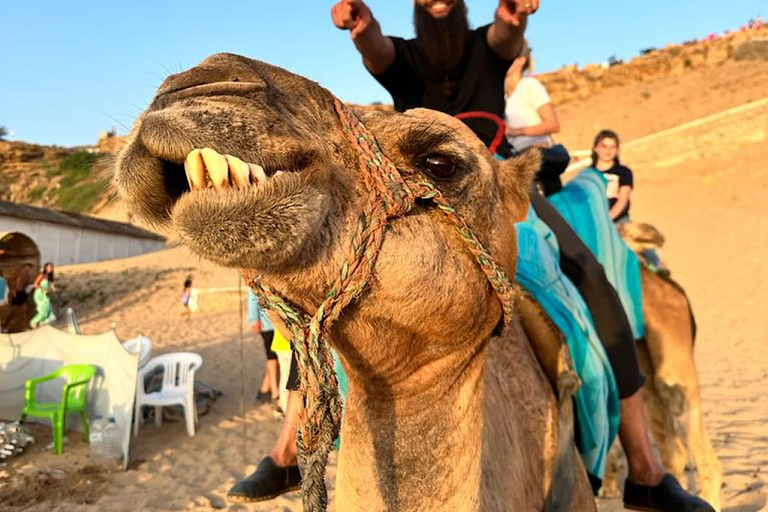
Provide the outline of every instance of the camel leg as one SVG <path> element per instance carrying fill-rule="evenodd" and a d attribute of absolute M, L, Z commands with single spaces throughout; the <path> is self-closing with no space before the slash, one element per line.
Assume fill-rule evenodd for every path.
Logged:
<path fill-rule="evenodd" d="M 698 484 L 701 497 L 710 503 L 717 511 L 721 510 L 720 503 L 720 493 L 722 482 L 722 468 L 712 446 L 710 438 L 704 426 L 703 422 L 698 382 L 694 382 L 688 389 L 686 394 L 689 407 L 689 418 L 686 441 L 697 469 Z"/>
<path fill-rule="evenodd" d="M 672 384 L 670 379 L 657 376 L 655 386 L 659 393 L 661 406 L 674 410 L 679 406 L 681 393 L 687 413 L 687 421 L 681 422 L 681 429 L 687 448 L 696 467 L 698 489 L 701 496 L 713 506 L 716 510 L 720 510 L 720 491 L 722 479 L 721 467 L 703 423 L 698 382 L 693 372 L 684 384 L 677 383 Z M 672 455 L 669 468 L 677 470 L 679 464 L 685 464 L 686 458 L 684 452 L 681 457 L 677 452 L 683 449 L 681 436 L 675 435 L 675 443 L 678 447 Z"/>
<path fill-rule="evenodd" d="M 605 498 L 616 498 L 622 496 L 619 487 L 619 480 L 625 478 L 627 470 L 626 465 L 626 459 L 618 439 L 616 439 L 609 451 L 606 461 L 606 467 L 602 485 L 599 492 L 599 496 Z"/>
<path fill-rule="evenodd" d="M 674 376 L 664 375 L 663 368 L 655 378 L 657 389 L 661 391 L 662 401 L 672 410 L 678 409 L 681 393 L 687 415 L 687 421 L 682 422 L 682 432 L 688 451 L 696 467 L 698 489 L 701 496 L 711 504 L 716 510 L 720 510 L 720 491 L 722 480 L 722 469 L 713 448 L 708 434 L 704 426 L 702 417 L 700 391 L 691 350 L 686 362 L 678 361 L 675 366 L 677 370 Z M 683 411 L 675 411 L 680 416 Z"/>
<path fill-rule="evenodd" d="M 703 424 L 699 384 L 694 359 L 694 337 L 691 320 L 690 304 L 679 286 L 643 271 L 644 309 L 647 332 L 647 346 L 638 345 L 638 352 L 643 370 L 647 376 L 652 376 L 654 393 L 648 394 L 658 396 L 658 401 L 646 400 L 646 407 L 657 409 L 661 407 L 679 419 L 687 411 L 688 421 L 682 423 L 682 435 L 697 469 L 698 486 L 702 497 L 718 510 L 720 502 L 721 468 Z M 665 455 L 665 449 L 660 442 L 663 462 L 675 475 L 687 458 L 683 452 L 681 436 L 676 436 L 675 447 L 667 446 L 670 451 Z M 655 421 L 665 422 L 663 411 L 651 412 L 649 408 L 649 416 Z M 659 429 L 669 431 L 668 426 Z"/>
<path fill-rule="evenodd" d="M 645 405 L 649 415 L 653 415 L 652 427 L 664 468 L 683 484 L 687 481 L 685 471 L 688 460 L 688 456 L 681 432 L 688 431 L 673 413 L 669 404 L 681 401 L 682 391 L 677 387 L 668 387 L 657 381 L 652 391 L 646 391 Z"/>
<path fill-rule="evenodd" d="M 682 439 L 675 425 L 675 415 L 682 412 L 683 395 L 680 391 L 679 387 L 667 386 L 657 378 L 651 365 L 650 357 L 647 346 L 640 342 L 637 346 L 638 359 L 641 369 L 647 378 L 643 388 L 644 402 L 651 429 L 665 469 L 681 482 L 685 482 L 685 468 L 687 461 L 686 449 Z"/>

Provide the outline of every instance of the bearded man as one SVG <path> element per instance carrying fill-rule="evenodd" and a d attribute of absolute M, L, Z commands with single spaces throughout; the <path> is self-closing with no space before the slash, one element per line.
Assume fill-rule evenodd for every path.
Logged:
<path fill-rule="evenodd" d="M 336 28 L 348 30 L 367 70 L 391 95 L 397 112 L 422 106 L 449 114 L 486 113 L 504 118 L 504 77 L 514 59 L 526 49 L 524 34 L 528 16 L 538 10 L 540 0 L 500 0 L 492 23 L 476 29 L 470 29 L 464 0 L 414 0 L 416 38 L 408 40 L 384 35 L 367 5 L 361 0 L 342 0 L 333 6 L 331 16 Z M 624 506 L 629 509 L 664 512 L 714 512 L 713 508 L 704 501 L 685 492 L 675 478 L 665 471 L 651 447 L 641 390 L 644 379 L 640 371 L 631 327 L 617 294 L 607 279 L 601 265 L 559 214 L 539 193 L 531 192 L 531 203 L 538 217 L 552 229 L 559 243 L 561 269 L 580 292 L 591 312 L 598 335 L 605 348 L 616 378 L 621 402 L 619 437 L 627 457 L 630 472 L 625 485 Z M 487 146 L 491 146 L 497 133 L 497 125 L 479 117 L 461 118 Z M 590 474 L 596 491 L 600 480 Z M 509 151 L 502 146 L 496 150 L 503 156 Z"/>
<path fill-rule="evenodd" d="M 337 3 L 332 10 L 333 23 L 339 28 L 350 30 L 352 40 L 363 57 L 364 65 L 373 76 L 392 96 L 396 111 L 417 107 L 429 108 L 453 115 L 470 112 L 487 112 L 503 118 L 504 106 L 503 80 L 506 73 L 514 59 L 524 51 L 526 45 L 524 35 L 528 15 L 538 10 L 539 0 L 524 2 L 501 1 L 496 11 L 494 22 L 473 30 L 469 25 L 466 6 L 463 0 L 417 0 L 414 4 L 415 39 L 407 40 L 397 37 L 383 36 L 380 27 L 367 5 L 360 0 L 348 0 Z M 463 120 L 489 146 L 496 136 L 498 126 L 494 123 L 477 117 Z"/>

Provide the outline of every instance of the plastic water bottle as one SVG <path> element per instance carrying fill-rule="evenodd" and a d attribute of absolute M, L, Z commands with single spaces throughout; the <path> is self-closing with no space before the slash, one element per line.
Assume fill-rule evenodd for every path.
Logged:
<path fill-rule="evenodd" d="M 113 417 L 108 418 L 96 417 L 90 427 L 90 433 L 89 438 L 91 455 L 97 458 L 112 460 L 119 460 L 122 456 L 122 444 L 119 429 Z"/>

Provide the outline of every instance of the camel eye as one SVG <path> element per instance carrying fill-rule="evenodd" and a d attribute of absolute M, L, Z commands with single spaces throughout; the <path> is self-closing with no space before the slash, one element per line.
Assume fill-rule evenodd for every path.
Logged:
<path fill-rule="evenodd" d="M 445 155 L 434 154 L 426 157 L 424 164 L 425 170 L 433 177 L 437 179 L 448 179 L 453 177 L 457 171 L 457 165 L 453 158 Z"/>

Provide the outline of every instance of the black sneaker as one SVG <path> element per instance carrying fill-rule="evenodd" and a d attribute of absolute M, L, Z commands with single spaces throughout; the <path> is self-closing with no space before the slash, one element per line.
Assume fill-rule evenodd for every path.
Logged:
<path fill-rule="evenodd" d="M 625 482 L 624 499 L 624 507 L 627 509 L 648 512 L 715 512 L 714 508 L 702 499 L 686 492 L 672 475 L 666 474 L 658 485 L 650 486 L 636 484 L 628 480 Z"/>
<path fill-rule="evenodd" d="M 266 456 L 260 462 L 255 472 L 233 486 L 228 492 L 227 497 L 228 501 L 241 503 L 252 502 L 258 502 L 272 499 L 282 494 L 300 489 L 301 477 L 298 466 L 279 467 L 270 456 Z"/>

